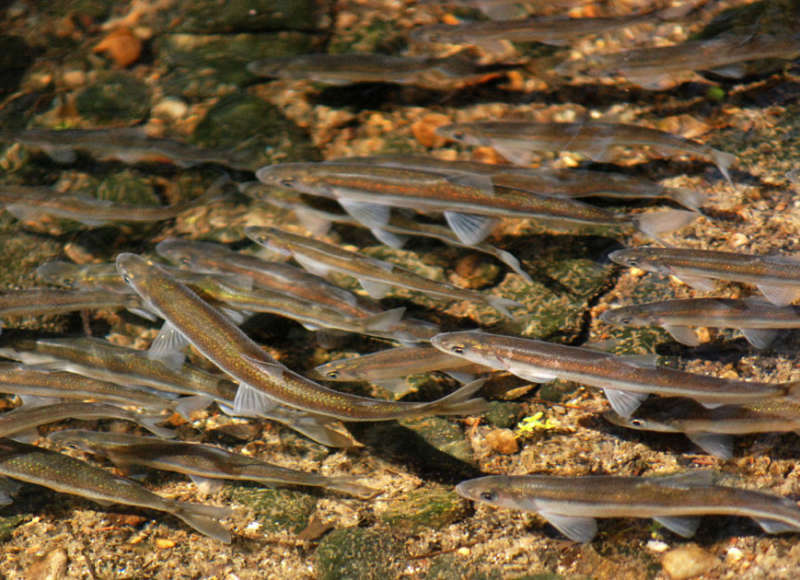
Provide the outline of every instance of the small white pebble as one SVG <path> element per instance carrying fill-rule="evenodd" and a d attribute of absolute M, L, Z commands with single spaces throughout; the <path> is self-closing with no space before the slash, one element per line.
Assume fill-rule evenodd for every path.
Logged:
<path fill-rule="evenodd" d="M 153 107 L 152 112 L 153 116 L 158 117 L 163 119 L 178 120 L 185 117 L 188 111 L 188 106 L 181 99 L 170 97 L 159 100 Z"/>
<path fill-rule="evenodd" d="M 246 526 L 246 530 L 251 532 L 255 532 L 260 530 L 262 526 L 262 525 L 259 521 L 254 520 Z"/>
<path fill-rule="evenodd" d="M 647 542 L 646 547 L 651 551 L 658 553 L 663 553 L 669 548 L 668 544 L 662 541 L 658 540 L 651 540 Z"/>
<path fill-rule="evenodd" d="M 730 564 L 740 561 L 744 556 L 744 552 L 740 549 L 734 546 L 729 548 L 726 554 L 726 563 Z"/>

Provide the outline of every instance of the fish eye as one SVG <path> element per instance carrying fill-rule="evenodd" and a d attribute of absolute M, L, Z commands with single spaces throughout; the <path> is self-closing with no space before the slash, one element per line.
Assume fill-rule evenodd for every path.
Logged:
<path fill-rule="evenodd" d="M 480 499 L 486 501 L 494 501 L 496 498 L 496 493 L 492 491 L 485 491 L 480 493 Z"/>
<path fill-rule="evenodd" d="M 73 278 L 69 277 L 66 277 L 62 278 L 61 283 L 66 286 L 72 286 L 75 284 L 75 280 Z"/>
<path fill-rule="evenodd" d="M 131 277 L 127 274 L 122 274 L 121 276 L 124 283 L 129 284 L 131 283 Z"/>
<path fill-rule="evenodd" d="M 457 131 L 452 133 L 452 138 L 456 140 L 460 141 L 464 140 L 465 136 L 466 136 L 464 132 L 460 131 Z"/>
<path fill-rule="evenodd" d="M 638 258 L 629 258 L 626 260 L 626 264 L 630 267 L 638 267 L 639 263 L 639 262 Z"/>
<path fill-rule="evenodd" d="M 644 421 L 640 419 L 631 419 L 630 422 L 631 425 L 637 427 L 643 427 L 644 425 Z"/>
<path fill-rule="evenodd" d="M 630 325 L 633 321 L 633 317 L 631 316 L 626 316 L 619 319 L 619 322 L 624 325 Z"/>
<path fill-rule="evenodd" d="M 339 372 L 334 370 L 332 371 L 328 371 L 327 373 L 327 377 L 331 379 L 335 379 L 338 378 L 339 374 Z"/>
<path fill-rule="evenodd" d="M 180 263 L 186 266 L 191 266 L 191 260 L 189 257 L 185 256 L 180 258 Z"/>
<path fill-rule="evenodd" d="M 279 181 L 280 185 L 287 187 L 292 187 L 295 181 L 295 179 L 291 177 L 284 177 L 286 178 L 281 178 Z"/>
<path fill-rule="evenodd" d="M 463 354 L 465 350 L 464 346 L 462 345 L 455 345 L 451 347 L 451 351 L 456 354 Z"/>

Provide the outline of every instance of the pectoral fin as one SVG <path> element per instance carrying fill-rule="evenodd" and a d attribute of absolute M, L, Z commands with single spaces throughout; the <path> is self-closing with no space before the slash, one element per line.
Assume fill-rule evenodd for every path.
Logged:
<path fill-rule="evenodd" d="M 444 214 L 445 219 L 450 227 L 462 243 L 470 246 L 478 244 L 485 239 L 495 226 L 496 220 L 490 217 L 465 213 L 450 211 L 445 211 Z"/>
<path fill-rule="evenodd" d="M 165 322 L 150 347 L 147 354 L 149 359 L 161 361 L 169 368 L 173 370 L 179 370 L 183 366 L 185 359 L 185 349 L 189 345 L 189 341 L 169 322 Z"/>
<path fill-rule="evenodd" d="M 626 418 L 631 416 L 633 413 L 648 396 L 648 394 L 617 390 L 615 389 L 605 388 L 604 391 L 611 407 L 615 411 L 621 416 Z"/>
<path fill-rule="evenodd" d="M 682 344 L 689 346 L 698 346 L 700 342 L 696 334 L 691 328 L 684 326 L 664 325 L 663 328 L 677 341 Z"/>
<path fill-rule="evenodd" d="M 654 520 L 673 532 L 683 537 L 689 538 L 694 535 L 700 523 L 700 517 L 686 516 L 662 516 L 658 517 L 653 517 Z"/>
<path fill-rule="evenodd" d="M 571 516 L 567 516 L 544 511 L 539 511 L 540 515 L 559 531 L 571 540 L 582 543 L 588 543 L 593 539 L 597 532 L 597 524 L 594 518 Z"/>

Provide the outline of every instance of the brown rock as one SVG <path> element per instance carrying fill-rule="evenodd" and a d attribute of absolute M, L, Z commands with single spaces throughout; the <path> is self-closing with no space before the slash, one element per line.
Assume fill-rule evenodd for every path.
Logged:
<path fill-rule="evenodd" d="M 68 560 L 67 554 L 62 548 L 58 548 L 48 553 L 42 558 L 33 563 L 24 574 L 24 577 L 30 580 L 57 580 L 65 577 Z"/>
<path fill-rule="evenodd" d="M 446 125 L 451 122 L 450 118 L 442 114 L 433 113 L 424 116 L 411 126 L 412 131 L 416 139 L 425 147 L 441 147 L 446 143 L 446 139 L 434 133 L 438 127 Z"/>
<path fill-rule="evenodd" d="M 142 49 L 142 42 L 129 28 L 118 28 L 110 33 L 94 47 L 93 52 L 98 53 L 104 53 L 113 60 L 117 67 L 124 68 L 136 62 L 140 56 Z"/>
<path fill-rule="evenodd" d="M 705 573 L 714 567 L 720 562 L 717 558 L 697 545 L 692 543 L 676 548 L 665 553 L 662 559 L 662 564 L 664 572 L 673 580 L 682 580 L 692 578 Z"/>
<path fill-rule="evenodd" d="M 486 441 L 490 448 L 495 451 L 502 454 L 511 454 L 516 453 L 519 449 L 518 441 L 513 432 L 509 429 L 496 429 L 486 434 Z"/>

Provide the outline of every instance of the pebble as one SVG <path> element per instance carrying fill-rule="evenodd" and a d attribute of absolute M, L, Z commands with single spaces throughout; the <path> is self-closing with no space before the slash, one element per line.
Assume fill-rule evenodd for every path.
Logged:
<path fill-rule="evenodd" d="M 57 580 L 65 577 L 68 560 L 68 555 L 63 549 L 57 548 L 38 560 L 29 567 L 25 573 L 24 577 L 30 580 Z"/>
<path fill-rule="evenodd" d="M 495 451 L 502 454 L 515 454 L 519 449 L 518 441 L 513 432 L 509 429 L 496 429 L 486 434 L 486 443 Z"/>
<path fill-rule="evenodd" d="M 451 122 L 449 117 L 438 113 L 432 113 L 425 116 L 412 124 L 411 129 L 414 136 L 420 144 L 426 147 L 432 147 L 436 148 L 441 147 L 447 142 L 447 139 L 436 134 L 436 129 Z"/>
<path fill-rule="evenodd" d="M 661 562 L 664 571 L 671 580 L 683 580 L 695 577 L 709 571 L 719 563 L 718 559 L 714 556 L 701 548 L 696 544 L 687 544 L 687 545 L 676 548 L 664 554 Z"/>
<path fill-rule="evenodd" d="M 94 47 L 93 52 L 98 53 L 104 53 L 113 60 L 117 67 L 124 68 L 134 63 L 139 59 L 142 49 L 142 41 L 128 28 L 123 27 L 112 31 Z"/>
<path fill-rule="evenodd" d="M 183 100 L 172 97 L 167 97 L 159 101 L 153 106 L 152 111 L 153 116 L 174 121 L 182 119 L 187 116 L 188 106 Z"/>

